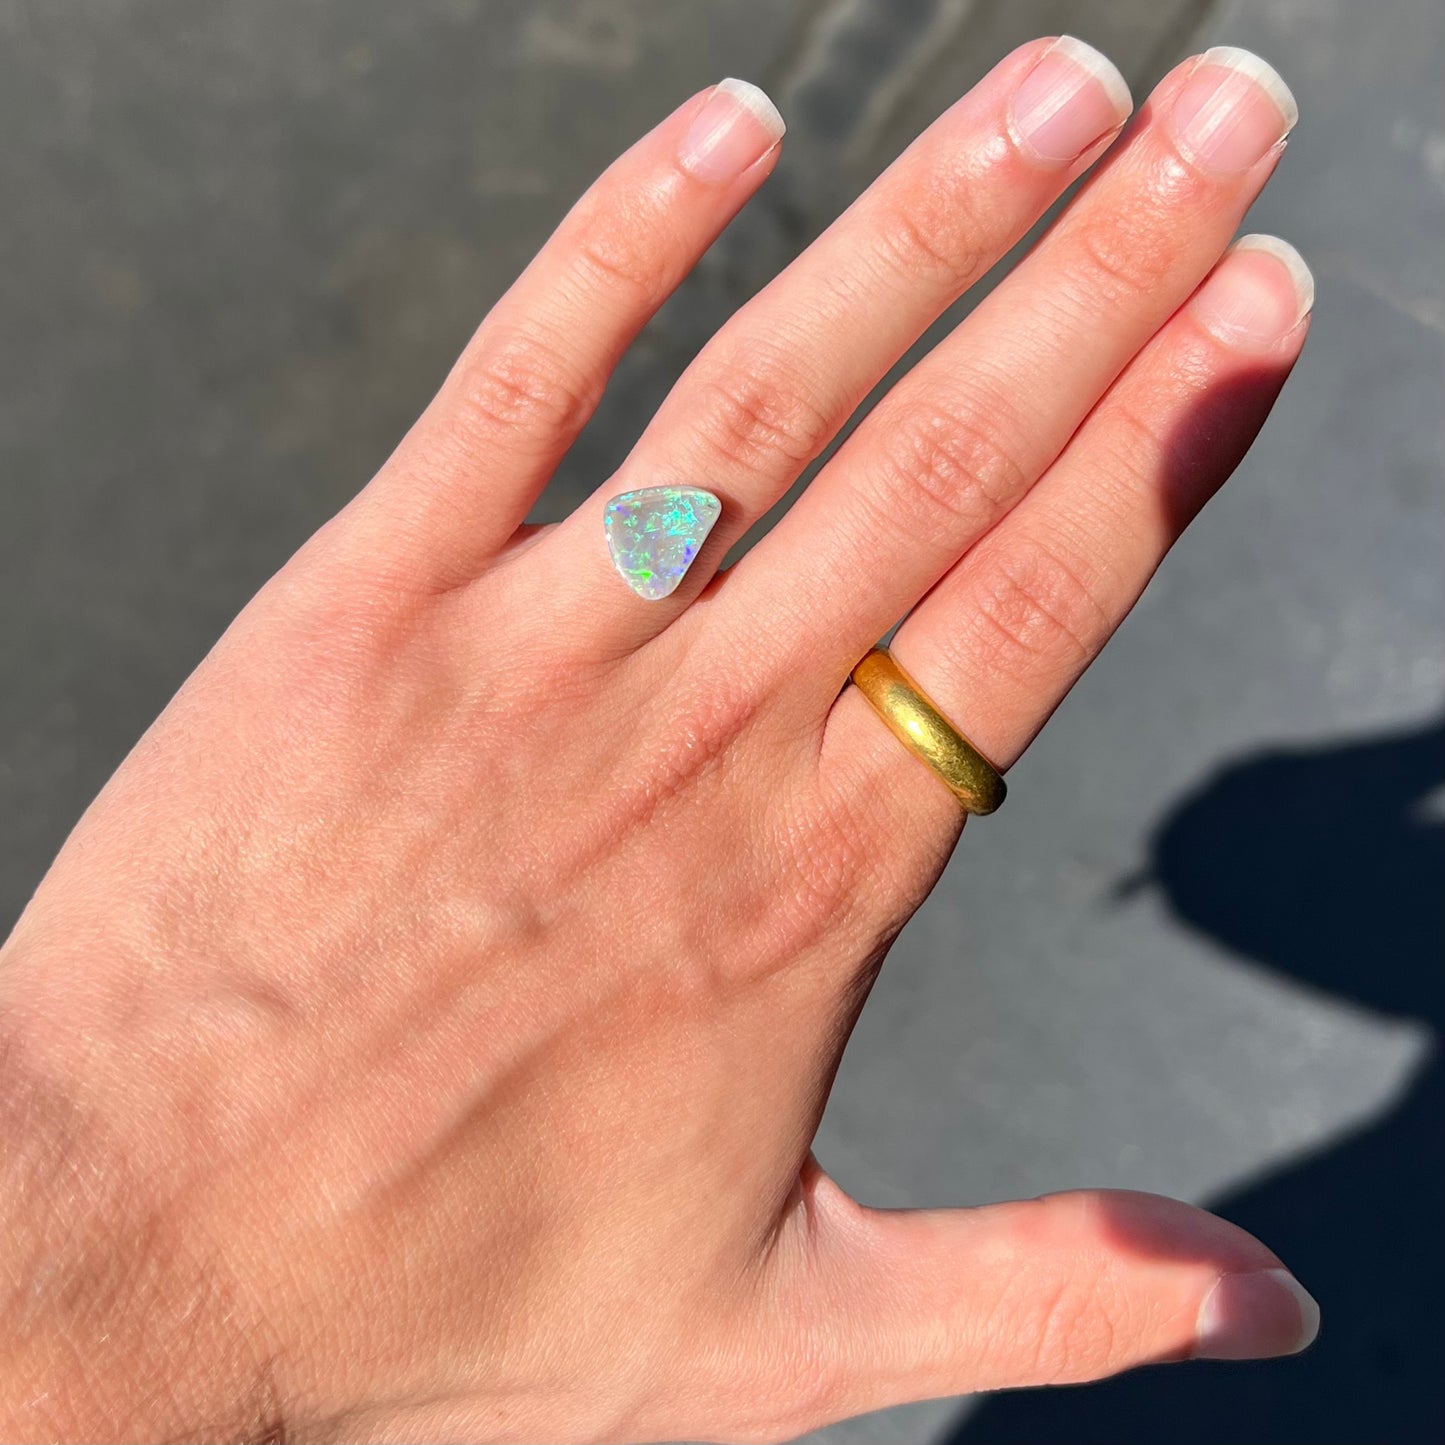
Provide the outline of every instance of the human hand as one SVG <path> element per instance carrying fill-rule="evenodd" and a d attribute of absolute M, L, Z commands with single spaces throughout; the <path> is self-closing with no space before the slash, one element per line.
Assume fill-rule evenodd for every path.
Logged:
<path fill-rule="evenodd" d="M 1234 52 L 1181 65 L 1058 225 L 987 301 L 878 405 L 772 533 L 722 577 L 721 555 L 785 490 L 920 333 L 1107 147 L 1125 116 L 1120 80 L 1090 51 L 1040 40 L 1004 60 L 696 358 L 615 476 L 559 526 L 518 530 L 631 338 L 773 166 L 779 132 L 755 93 L 731 87 L 693 98 L 607 171 L 484 323 L 435 401 L 369 487 L 262 590 L 128 759 L 76 829 L 2 954 L 5 1270 L 0 1418 L 4 1436 L 770 1440 L 907 1398 L 1102 1376 L 1146 1361 L 1286 1352 L 1308 1341 L 1315 1313 L 1266 1247 L 1197 1209 L 1145 1196 L 1089 1192 L 966 1211 L 875 1212 L 845 1197 L 808 1155 L 834 1069 L 884 953 L 949 858 L 963 819 L 955 800 L 845 683 L 854 662 L 905 612 L 894 651 L 995 764 L 1011 764 L 1129 609 L 1165 550 L 1247 449 L 1305 338 L 1309 275 L 1282 242 L 1222 252 L 1278 158 L 1293 106 L 1273 72 Z M 655 484 L 704 486 L 723 500 L 721 519 L 673 594 L 645 602 L 619 580 L 602 539 L 605 501 Z"/>

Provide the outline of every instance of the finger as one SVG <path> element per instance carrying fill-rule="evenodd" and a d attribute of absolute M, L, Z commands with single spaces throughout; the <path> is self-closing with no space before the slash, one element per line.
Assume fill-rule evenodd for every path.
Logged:
<path fill-rule="evenodd" d="M 819 1417 L 836 1418 L 913 1400 L 1009 1387 L 1090 1381 L 1147 1363 L 1203 1358 L 1260 1358 L 1296 1353 L 1314 1340 L 1319 1307 L 1263 1244 L 1221 1219 L 1171 1199 L 1123 1191 L 1078 1192 L 969 1210 L 881 1211 L 862 1208 L 823 1178 L 813 1185 L 807 1236 L 774 1255 L 783 1277 L 777 1294 L 825 1387 Z"/>
<path fill-rule="evenodd" d="M 873 411 L 783 521 L 738 566 L 724 623 L 746 629 L 748 612 L 766 616 L 768 640 L 807 654 L 811 684 L 829 698 L 860 653 L 902 616 L 948 567 L 1011 508 L 1060 451 L 1104 390 L 1213 266 L 1272 169 L 1296 112 L 1290 93 L 1265 63 L 1242 52 L 1208 53 L 1167 77 L 1142 115 L 1140 128 L 1023 264 Z M 1224 107 L 1226 119 L 1213 118 L 1209 148 L 1197 138 L 1201 107 Z"/>
<path fill-rule="evenodd" d="M 1128 613 L 1173 542 L 1233 470 L 1254 440 L 1304 343 L 1315 288 L 1307 266 L 1293 248 L 1273 237 L 1250 237 L 1240 242 L 1102 401 L 1053 468 L 1013 512 L 965 556 L 901 627 L 891 644 L 900 661 L 981 750 L 1000 767 L 1012 764 Z M 952 800 L 921 766 L 898 767 L 911 762 L 851 688 L 839 698 L 824 751 L 862 752 L 873 767 L 913 781 L 898 805 L 915 809 L 924 793 L 946 813 Z"/>
<path fill-rule="evenodd" d="M 437 395 L 366 494 L 362 510 L 400 566 L 411 562 L 439 586 L 468 578 L 515 530 L 590 415 L 625 348 L 773 168 L 784 124 L 762 90 L 731 78 L 693 97 L 617 160 L 576 204 L 541 251 L 484 320 Z"/>
<path fill-rule="evenodd" d="M 1031 43 L 1009 57 L 916 141 L 828 231 L 728 323 L 689 366 L 621 468 L 548 542 L 568 559 L 547 585 L 567 588 L 560 606 L 633 643 L 660 630 L 697 594 L 729 545 L 774 503 L 835 434 L 876 383 L 937 316 L 1012 246 L 1116 132 L 1129 111 L 1128 88 L 1109 61 L 1068 37 Z M 683 586 L 666 601 L 644 603 L 619 585 L 600 542 L 604 501 L 627 490 L 664 485 L 703 486 L 722 498 L 723 514 Z"/>

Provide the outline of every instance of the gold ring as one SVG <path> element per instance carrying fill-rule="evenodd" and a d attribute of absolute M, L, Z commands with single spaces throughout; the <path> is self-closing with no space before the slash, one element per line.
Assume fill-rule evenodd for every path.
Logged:
<path fill-rule="evenodd" d="M 852 681 L 896 737 L 943 781 L 969 813 L 984 815 L 994 812 L 1004 801 L 1007 787 L 1001 775 L 966 738 L 954 728 L 930 699 L 885 648 L 874 648 L 853 668 Z"/>

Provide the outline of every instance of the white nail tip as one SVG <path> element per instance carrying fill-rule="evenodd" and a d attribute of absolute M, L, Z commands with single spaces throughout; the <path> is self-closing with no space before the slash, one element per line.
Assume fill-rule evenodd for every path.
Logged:
<path fill-rule="evenodd" d="M 1321 1310 L 1317 1302 L 1289 1272 L 1284 1270 L 1269 1271 L 1278 1282 L 1294 1296 L 1300 1312 L 1301 1322 L 1300 1336 L 1293 1352 L 1298 1353 L 1312 1344 L 1318 1335 L 1321 1319 Z"/>
<path fill-rule="evenodd" d="M 1296 325 L 1313 309 L 1316 289 L 1312 271 L 1298 250 L 1287 241 L 1269 234 L 1255 233 L 1240 238 L 1233 246 L 1233 250 L 1254 250 L 1269 254 L 1281 263 L 1289 273 L 1295 288 L 1298 304 Z"/>
<path fill-rule="evenodd" d="M 714 92 L 731 96 L 758 121 L 774 140 L 781 139 L 785 133 L 786 125 L 780 112 L 765 92 L 755 85 L 740 79 L 729 77 L 718 83 Z"/>
<path fill-rule="evenodd" d="M 1220 46 L 1208 50 L 1199 57 L 1199 65 L 1210 64 L 1233 70 L 1258 84 L 1274 101 L 1284 119 L 1284 133 L 1288 134 L 1299 121 L 1299 108 L 1291 90 L 1273 66 L 1253 52 L 1238 47 Z"/>
<path fill-rule="evenodd" d="M 1054 41 L 1048 50 L 1061 52 L 1097 80 L 1118 112 L 1126 116 L 1133 110 L 1133 99 L 1129 85 L 1115 64 L 1099 50 L 1074 36 L 1062 35 Z"/>

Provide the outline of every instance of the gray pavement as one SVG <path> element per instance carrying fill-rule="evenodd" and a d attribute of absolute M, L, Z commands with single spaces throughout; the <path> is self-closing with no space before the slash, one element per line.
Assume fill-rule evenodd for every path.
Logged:
<path fill-rule="evenodd" d="M 841 1442 L 1426 1442 L 1441 1438 L 1441 1079 L 1441 409 L 1445 354 L 1445 131 L 1439 99 L 1445 36 L 1431 0 L 1056 0 L 533 0 L 533 4 L 364 0 L 196 6 L 190 0 L 0 1 L 0 930 L 10 923 L 80 809 L 247 596 L 383 459 L 480 316 L 599 166 L 689 91 L 730 72 L 759 81 L 777 97 L 792 127 L 780 171 L 644 336 L 540 511 L 555 516 L 609 471 L 680 367 L 715 326 L 833 217 L 903 142 L 1019 39 L 1066 28 L 1108 48 L 1139 93 L 1199 44 L 1242 43 L 1273 58 L 1296 91 L 1304 118 L 1276 180 L 1248 223 L 1294 239 L 1315 268 L 1320 292 L 1311 344 L 1264 437 L 1121 634 L 1012 777 L 1009 808 L 979 825 L 893 954 L 843 1064 L 817 1151 L 850 1190 L 877 1204 L 976 1202 L 1082 1184 L 1143 1187 L 1208 1203 L 1266 1237 L 1322 1301 L 1325 1325 L 1317 1350 L 1295 1362 L 1150 1371 L 1094 1389 L 933 1403 L 838 1426 L 818 1438 Z"/>

